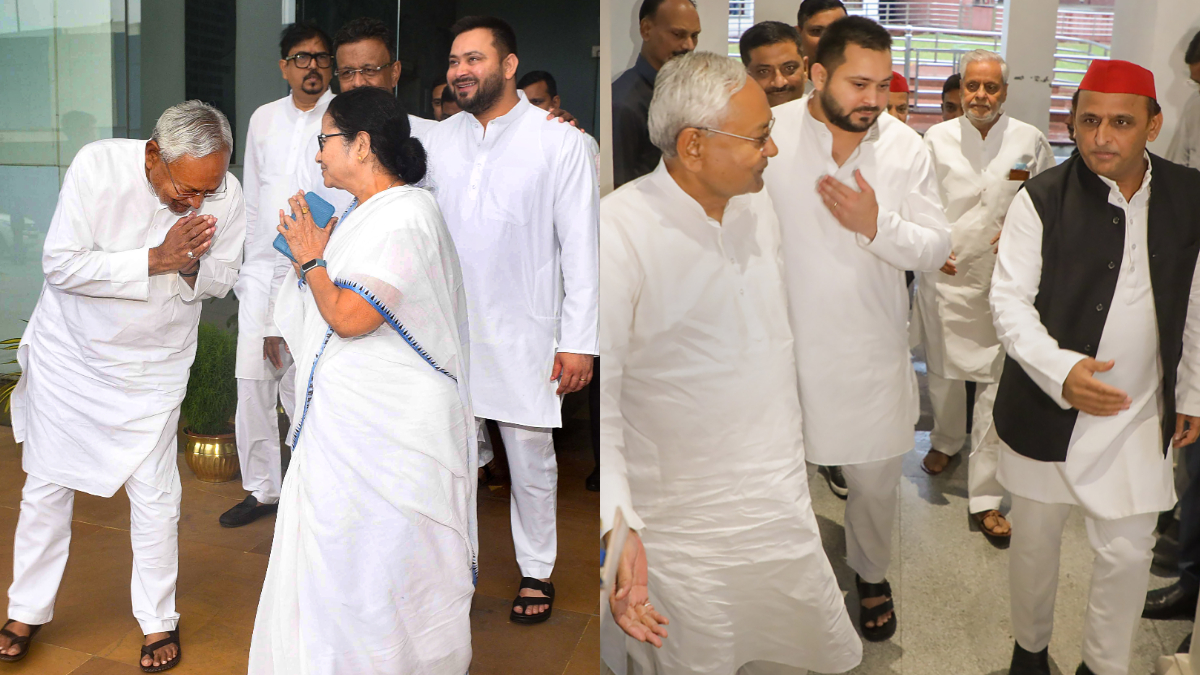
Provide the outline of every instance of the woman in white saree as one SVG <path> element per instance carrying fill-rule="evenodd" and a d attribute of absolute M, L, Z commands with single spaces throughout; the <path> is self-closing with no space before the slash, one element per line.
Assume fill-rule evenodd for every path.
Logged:
<path fill-rule="evenodd" d="M 464 674 L 471 660 L 469 613 L 476 571 L 476 434 L 466 386 L 468 335 L 465 299 L 457 255 L 433 195 L 412 185 L 425 175 L 425 155 L 397 101 L 387 92 L 365 86 L 334 98 L 323 120 L 318 160 L 327 186 L 349 190 L 357 199 L 340 222 L 318 229 L 301 194 L 290 200 L 295 219 L 280 212 L 281 229 L 297 262 L 279 294 L 274 317 L 296 362 L 297 403 L 290 434 L 293 455 L 283 486 L 270 560 L 255 623 L 249 661 L 250 675 Z"/>

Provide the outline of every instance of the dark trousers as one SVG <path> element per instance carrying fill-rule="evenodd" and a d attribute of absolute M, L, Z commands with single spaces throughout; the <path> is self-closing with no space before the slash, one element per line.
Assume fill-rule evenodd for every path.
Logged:
<path fill-rule="evenodd" d="M 600 462 L 599 456 L 600 452 L 600 360 L 598 356 L 594 358 L 592 379 L 589 384 L 590 412 L 590 417 L 593 451 L 597 468 Z"/>
<path fill-rule="evenodd" d="M 1188 473 L 1188 485 L 1180 499 L 1179 540 L 1180 546 L 1179 557 L 1180 583 L 1182 587 L 1193 591 L 1200 588 L 1200 445 L 1192 445 L 1181 450 Z"/>

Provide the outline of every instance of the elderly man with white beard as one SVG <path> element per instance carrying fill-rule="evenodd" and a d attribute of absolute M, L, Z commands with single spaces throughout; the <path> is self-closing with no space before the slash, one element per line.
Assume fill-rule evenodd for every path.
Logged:
<path fill-rule="evenodd" d="M 933 160 L 940 197 L 950 223 L 953 251 L 940 271 L 920 273 L 910 329 L 913 343 L 924 342 L 930 395 L 934 420 L 931 447 L 921 466 L 929 475 L 941 474 L 966 441 L 966 381 L 977 382 L 968 471 L 969 511 L 985 535 L 996 544 L 1006 542 L 1012 533 L 1008 522 L 999 510 L 1004 490 L 996 480 L 997 444 L 985 443 L 1004 355 L 993 324 L 988 298 L 996 256 L 995 249 L 1008 208 L 1024 181 L 1056 165 L 1048 139 L 1035 127 L 1003 114 L 1008 88 L 1008 68 L 1002 56 L 982 49 L 964 53 L 960 63 L 963 116 L 932 126 L 924 136 Z"/>
<path fill-rule="evenodd" d="M 612 528 L 618 506 L 636 532 L 627 541 L 627 552 L 644 545 L 646 568 L 622 568 L 610 606 L 616 619 L 632 638 L 662 646 L 657 650 L 627 639 L 632 672 L 665 675 L 844 672 L 860 663 L 861 649 L 821 542 L 808 491 L 791 330 L 787 321 L 779 226 L 761 176 L 777 150 L 771 139 L 772 117 L 766 94 L 737 63 L 722 55 L 701 52 L 675 57 L 659 73 L 649 111 L 649 134 L 664 156 L 656 170 L 609 195 L 601 203 L 601 331 L 602 369 L 601 512 L 604 532 Z M 658 625 L 663 620 L 647 603 L 670 618 L 669 632 Z"/>
<path fill-rule="evenodd" d="M 158 120 L 151 140 L 107 139 L 82 147 L 67 171 L 43 249 L 44 288 L 17 352 L 23 373 L 12 398 L 14 437 L 24 443 L 22 468 L 27 472 L 14 542 L 14 572 L 9 594 L 8 621 L 0 632 L 0 661 L 16 661 L 28 654 L 29 640 L 50 619 L 67 560 L 75 491 L 109 498 L 123 485 L 129 498 L 133 565 L 131 588 L 133 613 L 145 635 L 140 666 L 153 673 L 174 667 L 181 658 L 175 603 L 181 487 L 176 461 L 176 428 L 196 346 L 202 299 L 225 296 L 237 280 L 245 231 L 244 208 L 240 184 L 227 170 L 233 143 L 228 121 L 218 110 L 197 100 L 169 107 Z"/>

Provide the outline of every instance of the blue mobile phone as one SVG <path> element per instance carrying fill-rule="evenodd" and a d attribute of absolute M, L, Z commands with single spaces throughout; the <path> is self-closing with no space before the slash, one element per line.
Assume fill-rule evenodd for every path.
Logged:
<path fill-rule="evenodd" d="M 314 192 L 310 191 L 305 194 L 305 199 L 314 223 L 320 228 L 325 228 L 334 215 L 335 207 Z M 273 247 L 294 262 L 298 262 L 292 254 L 284 236 L 280 232 L 273 242 Z M 295 212 L 290 216 L 295 219 Z"/>

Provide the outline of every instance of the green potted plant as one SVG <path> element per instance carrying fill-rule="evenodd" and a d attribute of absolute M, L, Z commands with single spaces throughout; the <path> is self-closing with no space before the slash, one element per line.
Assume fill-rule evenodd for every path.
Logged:
<path fill-rule="evenodd" d="M 11 398 L 21 374 L 19 370 L 15 372 L 0 374 L 0 425 L 11 426 Z M 0 350 L 14 351 L 18 349 L 21 338 L 17 337 L 0 341 Z M 17 360 L 13 358 L 0 365 L 11 365 L 18 364 Z"/>
<path fill-rule="evenodd" d="M 197 347 L 181 412 L 184 420 L 184 450 L 186 462 L 200 480 L 208 482 L 223 482 L 236 478 L 239 472 L 237 452 L 231 420 L 236 410 L 237 396 L 235 368 L 236 364 L 236 336 L 206 322 L 201 322 L 198 327 Z"/>

